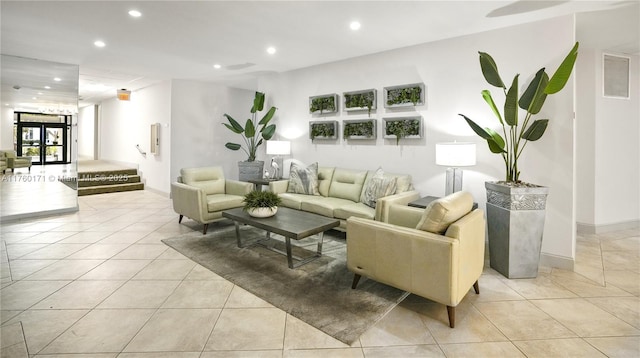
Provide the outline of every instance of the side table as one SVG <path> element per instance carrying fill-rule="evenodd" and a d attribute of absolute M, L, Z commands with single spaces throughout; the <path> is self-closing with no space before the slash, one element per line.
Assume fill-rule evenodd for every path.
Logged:
<path fill-rule="evenodd" d="M 426 196 L 411 202 L 407 204 L 410 206 L 420 208 L 426 208 L 431 202 L 440 198 L 441 197 L 430 196 Z M 474 201 L 472 208 L 472 210 L 476 209 L 478 208 L 478 204 Z"/>
<path fill-rule="evenodd" d="M 251 179 L 247 181 L 256 185 L 256 190 L 258 191 L 262 191 L 262 186 L 268 186 L 270 182 L 276 181 L 279 180 L 283 180 L 281 179 L 262 178 L 258 179 Z"/>

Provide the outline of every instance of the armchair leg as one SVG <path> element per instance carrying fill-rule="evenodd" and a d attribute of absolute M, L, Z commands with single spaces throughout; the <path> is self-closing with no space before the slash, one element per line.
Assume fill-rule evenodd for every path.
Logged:
<path fill-rule="evenodd" d="M 479 294 L 480 293 L 479 289 L 479 285 L 477 280 L 473 285 L 474 289 L 476 294 Z"/>
<path fill-rule="evenodd" d="M 361 277 L 362 276 L 358 274 L 354 274 L 353 282 L 352 283 L 352 287 L 350 288 L 355 289 Z"/>
<path fill-rule="evenodd" d="M 183 218 L 183 215 L 179 215 L 179 224 L 180 224 Z"/>
<path fill-rule="evenodd" d="M 447 310 L 450 328 L 454 328 L 455 326 L 455 307 L 449 306 L 447 306 Z"/>
<path fill-rule="evenodd" d="M 209 224 L 204 224 L 203 233 L 203 235 L 206 235 L 208 227 Z"/>

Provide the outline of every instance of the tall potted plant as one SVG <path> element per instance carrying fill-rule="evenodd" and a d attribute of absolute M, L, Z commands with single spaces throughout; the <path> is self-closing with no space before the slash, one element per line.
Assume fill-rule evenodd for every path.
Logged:
<path fill-rule="evenodd" d="M 548 188 L 520 181 L 520 170 L 518 166 L 518 160 L 528 142 L 537 141 L 542 137 L 550 119 L 532 119 L 541 110 L 548 95 L 555 94 L 564 88 L 572 72 L 577 57 L 579 45 L 577 41 L 550 79 L 544 68 L 540 69 L 529 84 L 523 94 L 519 96 L 518 74 L 513 78 L 511 86 L 507 89 L 499 74 L 496 63 L 490 55 L 479 51 L 480 66 L 484 77 L 489 84 L 503 89 L 505 99 L 502 114 L 495 103 L 489 90 L 482 90 L 482 96 L 493 112 L 502 128 L 502 135 L 491 128 L 483 128 L 465 115 L 460 114 L 477 135 L 486 140 L 490 151 L 501 156 L 505 164 L 506 173 L 504 181 L 484 183 L 487 190 L 487 215 L 490 257 L 490 266 L 508 278 L 525 278 L 537 276 L 544 224 L 546 199 Z M 519 108 L 525 112 L 524 119 L 519 120 Z"/>
<path fill-rule="evenodd" d="M 256 153 L 257 149 L 264 141 L 272 138 L 275 133 L 276 128 L 276 124 L 269 124 L 275 113 L 276 107 L 272 106 L 265 114 L 259 122 L 258 119 L 258 112 L 264 110 L 265 94 L 261 92 L 256 92 L 250 112 L 252 116 L 246 122 L 244 126 L 227 114 L 224 114 L 229 123 L 223 123 L 227 128 L 233 132 L 241 135 L 245 146 L 237 143 L 227 142 L 224 147 L 236 151 L 242 149 L 248 156 L 247 161 L 238 161 L 239 171 L 239 181 L 247 181 L 253 179 L 258 179 L 262 177 L 264 161 L 256 161 Z"/>

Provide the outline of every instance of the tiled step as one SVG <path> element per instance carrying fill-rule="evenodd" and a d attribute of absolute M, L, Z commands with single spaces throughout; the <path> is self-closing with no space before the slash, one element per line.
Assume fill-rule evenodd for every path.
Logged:
<path fill-rule="evenodd" d="M 129 191 L 136 190 L 144 190 L 144 183 L 129 183 L 125 184 L 120 184 L 102 185 L 83 187 L 78 188 L 78 196 L 79 196 L 108 193 Z"/>
<path fill-rule="evenodd" d="M 87 195 L 137 190 L 144 190 L 144 185 L 141 181 L 141 177 L 137 173 L 137 169 L 122 169 L 118 170 L 82 172 L 78 174 L 78 195 L 81 196 Z"/>
<path fill-rule="evenodd" d="M 78 187 L 83 188 L 83 187 L 98 186 L 111 185 L 133 183 L 140 183 L 141 179 L 139 175 L 123 175 L 119 174 L 113 175 L 99 175 L 91 177 L 86 177 L 78 180 Z"/>

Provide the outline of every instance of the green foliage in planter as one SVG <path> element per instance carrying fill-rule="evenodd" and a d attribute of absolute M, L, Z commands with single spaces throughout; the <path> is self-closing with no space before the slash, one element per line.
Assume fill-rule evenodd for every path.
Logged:
<path fill-rule="evenodd" d="M 276 207 L 281 204 L 281 199 L 276 193 L 269 191 L 259 191 L 255 190 L 250 192 L 244 196 L 244 205 L 243 210 L 245 211 L 249 209 L 267 207 Z"/>
<path fill-rule="evenodd" d="M 412 87 L 401 88 L 391 89 L 387 90 L 387 105 L 397 105 L 411 103 L 415 106 L 420 102 L 421 98 L 421 94 L 422 90 L 420 86 L 416 86 Z"/>
<path fill-rule="evenodd" d="M 332 112 L 336 111 L 335 98 L 334 96 L 327 96 L 325 97 L 316 97 L 311 100 L 310 108 L 310 112 L 315 112 L 319 111 L 321 115 L 325 111 Z"/>
<path fill-rule="evenodd" d="M 247 120 L 244 127 L 229 115 L 224 113 L 229 123 L 223 123 L 228 129 L 237 134 L 241 135 L 246 147 L 246 149 L 240 144 L 229 142 L 225 144 L 225 147 L 235 151 L 241 149 L 248 155 L 247 161 L 251 162 L 255 161 L 257 148 L 262 144 L 264 140 L 268 140 L 272 138 L 275 133 L 276 125 L 269 123 L 276 111 L 276 107 L 271 107 L 259 122 L 258 119 L 258 112 L 264 110 L 265 94 L 261 92 L 256 92 L 253 104 L 250 111 L 252 117 Z"/>
<path fill-rule="evenodd" d="M 335 123 L 313 123 L 311 126 L 311 139 L 315 139 L 317 137 L 324 137 L 328 138 L 335 137 Z"/>
<path fill-rule="evenodd" d="M 360 136 L 370 138 L 374 136 L 374 123 L 370 120 L 371 121 L 357 122 L 345 122 L 344 128 L 344 132 L 343 137 L 347 139 L 352 136 Z"/>
<path fill-rule="evenodd" d="M 368 108 L 368 115 L 370 116 L 374 103 L 375 98 L 373 90 L 368 92 L 359 93 L 351 94 L 344 94 L 345 98 L 345 108 Z"/>
<path fill-rule="evenodd" d="M 564 88 L 572 72 L 578 53 L 579 44 L 577 41 L 550 79 L 544 67 L 539 70 L 531 81 L 522 95 L 518 96 L 519 86 L 518 82 L 519 74 L 515 75 L 508 90 L 500 76 L 494 59 L 488 54 L 484 52 L 479 52 L 479 58 L 481 70 L 486 81 L 491 85 L 502 89 L 505 97 L 503 113 L 500 112 L 493 99 L 490 91 L 486 90 L 481 91 L 484 100 L 488 104 L 502 128 L 502 135 L 489 127 L 484 128 L 463 114 L 460 114 L 477 135 L 486 140 L 489 148 L 492 153 L 501 155 L 506 167 L 506 181 L 519 183 L 519 175 L 518 160 L 527 143 L 539 140 L 543 135 L 550 119 L 537 119 L 530 123 L 532 116 L 540 112 L 547 96 L 558 92 Z M 524 120 L 519 120 L 518 116 L 519 108 L 525 112 Z"/>
<path fill-rule="evenodd" d="M 385 126 L 385 131 L 386 135 L 396 135 L 396 144 L 399 144 L 399 140 L 404 137 L 413 135 L 418 136 L 420 133 L 420 121 L 417 119 L 409 119 L 405 120 L 400 120 L 386 121 Z"/>

